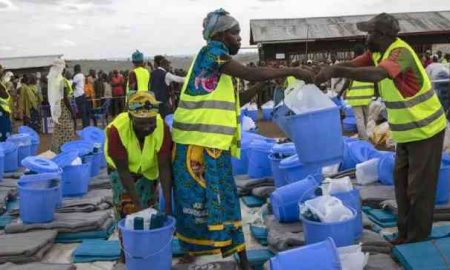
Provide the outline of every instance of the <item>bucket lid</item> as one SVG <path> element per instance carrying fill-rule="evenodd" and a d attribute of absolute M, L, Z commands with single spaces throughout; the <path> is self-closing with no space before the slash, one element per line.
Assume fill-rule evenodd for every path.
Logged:
<path fill-rule="evenodd" d="M 61 168 L 71 165 L 72 162 L 78 157 L 79 153 L 77 150 L 73 150 L 71 151 L 63 152 L 55 156 L 52 160 L 55 163 Z"/>
<path fill-rule="evenodd" d="M 11 142 L 17 145 L 18 146 L 31 145 L 31 137 L 29 134 L 25 133 L 20 133 L 18 134 L 14 134 L 7 138 L 7 141 Z"/>
<path fill-rule="evenodd" d="M 91 142 L 84 140 L 77 140 L 69 142 L 68 142 L 62 145 L 61 148 L 62 152 L 74 151 L 78 151 L 80 156 L 84 156 L 92 152 L 94 147 L 94 144 Z"/>
<path fill-rule="evenodd" d="M 16 150 L 17 148 L 16 144 L 15 144 L 11 142 L 5 141 L 7 142 L 2 142 L 0 143 L 0 147 L 3 151 L 4 154 L 7 154 Z"/>
<path fill-rule="evenodd" d="M 347 117 L 343 119 L 343 123 L 346 124 L 352 124 L 350 125 L 356 124 L 356 119 L 353 117 Z"/>
<path fill-rule="evenodd" d="M 19 132 L 19 134 L 29 134 L 31 137 L 31 141 L 34 145 L 35 144 L 40 142 L 40 138 L 37 132 L 33 129 L 27 126 L 20 126 L 18 130 Z"/>
<path fill-rule="evenodd" d="M 274 143 L 267 142 L 266 140 L 256 139 L 257 140 L 253 140 L 250 146 L 252 149 L 256 149 L 265 152 L 270 152 L 272 148 Z"/>
<path fill-rule="evenodd" d="M 302 164 L 299 160 L 298 156 L 299 155 L 295 154 L 282 160 L 281 161 L 279 167 L 282 168 L 290 168 L 298 166 L 301 166 Z"/>
<path fill-rule="evenodd" d="M 34 172 L 39 173 L 52 173 L 60 171 L 58 165 L 54 162 L 53 161 L 36 156 L 31 156 L 27 157 L 21 161 L 22 166 Z"/>
<path fill-rule="evenodd" d="M 290 143 L 276 144 L 272 147 L 272 153 L 275 153 L 285 155 L 292 155 L 296 154 L 296 151 L 295 144 L 291 142 Z"/>
<path fill-rule="evenodd" d="M 95 127 L 87 127 L 85 128 L 79 132 L 80 137 L 84 140 L 94 143 L 98 143 L 103 144 L 105 141 L 105 134 L 103 130 L 99 128 Z"/>

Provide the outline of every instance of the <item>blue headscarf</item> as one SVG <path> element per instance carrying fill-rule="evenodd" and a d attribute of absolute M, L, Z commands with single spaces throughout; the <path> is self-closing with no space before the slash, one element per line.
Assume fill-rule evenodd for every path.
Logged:
<path fill-rule="evenodd" d="M 231 16 L 230 16 L 228 12 L 221 8 L 212 12 L 208 13 L 207 17 L 203 20 L 203 38 L 208 41 L 216 34 L 230 29 L 235 26 L 239 24 L 237 20 Z"/>

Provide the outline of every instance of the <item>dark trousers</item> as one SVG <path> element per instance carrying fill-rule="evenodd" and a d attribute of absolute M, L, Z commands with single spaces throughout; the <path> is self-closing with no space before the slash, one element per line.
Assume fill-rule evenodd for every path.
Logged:
<path fill-rule="evenodd" d="M 160 102 L 159 109 L 159 113 L 162 117 L 164 120 L 165 116 L 166 116 L 173 113 L 171 108 L 170 107 L 168 100 L 167 102 L 161 103 Z"/>
<path fill-rule="evenodd" d="M 436 193 L 436 189 L 441 160 L 445 129 L 432 137 L 424 140 L 406 143 L 397 143 L 396 158 L 394 176 L 396 200 L 398 205 L 398 217 L 397 224 L 399 232 L 399 237 L 405 238 L 407 242 L 414 242 L 426 240 L 431 233 Z"/>
<path fill-rule="evenodd" d="M 113 116 L 115 116 L 123 112 L 125 108 L 125 98 L 122 96 L 114 96 L 111 104 Z"/>
<path fill-rule="evenodd" d="M 82 124 L 83 128 L 84 128 L 90 125 L 90 114 L 89 109 L 90 107 L 86 98 L 85 95 L 81 95 L 83 96 L 76 97 L 75 100 L 80 117 L 82 121 Z"/>

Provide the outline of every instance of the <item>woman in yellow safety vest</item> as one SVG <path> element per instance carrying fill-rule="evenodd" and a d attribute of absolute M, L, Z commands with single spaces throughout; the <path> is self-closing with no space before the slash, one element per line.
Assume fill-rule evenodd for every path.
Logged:
<path fill-rule="evenodd" d="M 170 131 L 163 121 L 158 113 L 159 104 L 153 96 L 147 92 L 138 92 L 131 95 L 127 102 L 128 111 L 120 114 L 106 127 L 105 155 L 108 166 L 108 170 L 113 192 L 113 201 L 117 222 L 127 215 L 155 205 L 157 201 L 157 190 L 158 178 L 161 182 L 166 203 L 166 212 L 170 213 L 171 203 L 169 192 L 172 180 L 171 167 L 171 151 L 172 145 Z"/>
<path fill-rule="evenodd" d="M 6 88 L 6 87 L 5 83 L 1 80 L 0 81 L 0 142 L 5 141 L 12 131 L 11 119 L 10 117 L 11 111 L 9 99 L 10 99 L 10 96 Z M 4 69 L 0 64 L 0 78 L 3 78 Z"/>
<path fill-rule="evenodd" d="M 174 194 L 177 222 L 177 234 L 182 246 L 190 255 L 183 258 L 183 262 L 193 261 L 193 256 L 213 254 L 221 254 L 225 257 L 235 253 L 239 254 L 242 269 L 246 270 L 250 268 L 245 251 L 245 240 L 242 230 L 240 206 L 231 166 L 231 156 L 240 157 L 240 135 L 239 108 L 250 100 L 257 92 L 259 88 L 239 93 L 233 87 L 232 77 L 236 77 L 249 81 L 262 81 L 285 77 L 291 75 L 310 82 L 312 76 L 311 72 L 298 68 L 290 68 L 278 69 L 258 67 L 247 67 L 232 59 L 232 55 L 236 55 L 240 49 L 241 41 L 239 23 L 224 10 L 220 9 L 208 14 L 203 23 L 203 36 L 207 43 L 199 52 L 192 64 L 183 86 L 178 107 L 174 115 L 172 136 L 175 144 L 173 167 L 174 173 Z"/>

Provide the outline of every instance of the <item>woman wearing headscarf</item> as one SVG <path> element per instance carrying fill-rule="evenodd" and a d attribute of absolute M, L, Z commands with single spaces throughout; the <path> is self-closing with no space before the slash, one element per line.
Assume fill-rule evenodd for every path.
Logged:
<path fill-rule="evenodd" d="M 4 75 L 4 69 L 0 64 L 0 79 L 1 77 L 0 84 L 0 142 L 5 141 L 10 134 L 12 130 L 11 117 L 12 108 L 10 103 L 11 97 L 10 93 L 9 93 L 7 85 L 10 79 L 11 78 L 7 78 L 7 71 Z"/>
<path fill-rule="evenodd" d="M 47 77 L 48 79 L 48 99 L 49 101 L 52 119 L 54 123 L 54 129 L 51 142 L 51 151 L 59 154 L 61 145 L 73 139 L 74 137 L 76 123 L 76 119 L 70 101 L 73 95 L 72 84 L 67 78 L 72 76 L 68 71 L 65 71 L 65 63 L 63 59 L 58 59 L 53 64 Z"/>
<path fill-rule="evenodd" d="M 23 111 L 23 123 L 28 126 L 35 130 L 36 132 L 41 133 L 41 126 L 40 107 L 42 100 L 42 95 L 38 92 L 37 85 L 37 80 L 34 75 L 30 75 L 27 81 L 24 81 L 24 84 L 21 89 L 20 93 L 21 107 Z"/>
<path fill-rule="evenodd" d="M 236 77 L 249 81 L 263 81 L 290 76 L 308 81 L 312 81 L 312 73 L 300 68 L 290 68 L 278 69 L 259 67 L 247 67 L 231 58 L 239 52 L 241 39 L 239 23 L 224 10 L 220 9 L 208 14 L 203 23 L 203 37 L 207 44 L 201 49 L 192 64 L 183 87 L 178 108 L 174 114 L 173 131 L 173 139 L 176 143 L 174 153 L 174 193 L 177 221 L 177 234 L 182 246 L 189 254 L 182 262 L 193 261 L 193 256 L 213 254 L 221 254 L 225 257 L 238 252 L 242 269 L 250 269 L 245 250 L 245 241 L 242 229 L 240 206 L 231 166 L 231 156 L 239 157 L 240 132 L 239 115 L 241 104 L 245 104 L 258 92 L 257 87 L 245 92 L 239 93 L 233 87 L 232 77 Z"/>

